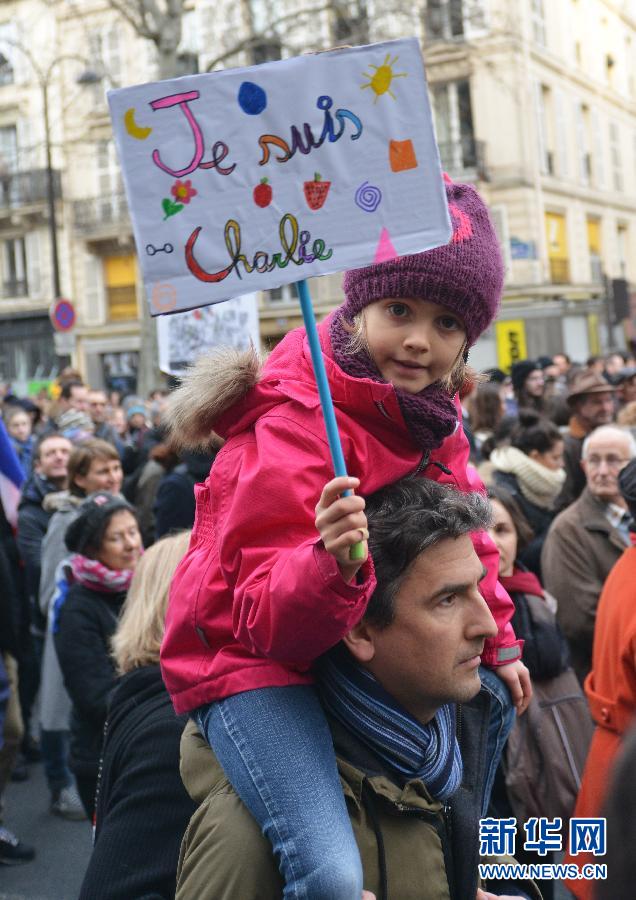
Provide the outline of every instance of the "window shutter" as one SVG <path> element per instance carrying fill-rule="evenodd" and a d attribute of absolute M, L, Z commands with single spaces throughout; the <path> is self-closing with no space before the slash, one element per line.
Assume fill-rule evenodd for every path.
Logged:
<path fill-rule="evenodd" d="M 594 166 L 593 171 L 595 174 L 595 183 L 597 187 L 602 188 L 605 186 L 605 179 L 603 145 L 603 136 L 600 123 L 600 118 L 597 110 L 592 110 L 591 116 L 594 145 Z"/>
<path fill-rule="evenodd" d="M 581 182 L 586 186 L 589 182 L 587 167 L 587 151 L 585 131 L 585 125 L 583 115 L 583 110 L 581 104 L 577 101 L 575 105 L 575 117 L 576 137 L 579 156 L 579 177 Z"/>
<path fill-rule="evenodd" d="M 30 298 L 38 298 L 42 296 L 41 259 L 41 236 L 39 231 L 31 231 L 26 233 L 25 237 L 27 268 L 27 280 Z"/>
<path fill-rule="evenodd" d="M 566 110 L 567 108 L 563 91 L 557 88 L 554 93 L 555 115 L 556 119 L 555 126 L 556 135 L 559 172 L 562 178 L 567 178 L 569 175 L 568 131 L 566 117 Z"/>
<path fill-rule="evenodd" d="M 542 86 L 538 80 L 535 84 L 535 106 L 538 148 L 539 167 L 542 174 L 547 174 L 546 157 L 545 113 Z"/>
<path fill-rule="evenodd" d="M 86 253 L 84 259 L 84 288 L 83 295 L 85 320 L 90 323 L 104 322 L 104 283 L 102 259 L 94 254 Z"/>

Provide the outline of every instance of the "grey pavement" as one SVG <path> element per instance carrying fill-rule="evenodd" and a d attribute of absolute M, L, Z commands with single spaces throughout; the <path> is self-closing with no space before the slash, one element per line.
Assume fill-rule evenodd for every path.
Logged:
<path fill-rule="evenodd" d="M 37 855 L 34 861 L 20 866 L 10 866 L 0 865 L 0 900 L 77 900 L 79 890 L 91 851 L 91 828 L 88 821 L 70 822 L 49 814 L 49 794 L 41 764 L 30 765 L 30 778 L 27 782 L 10 784 L 5 796 L 4 813 L 4 825 L 15 833 L 21 839 L 35 846 Z"/>

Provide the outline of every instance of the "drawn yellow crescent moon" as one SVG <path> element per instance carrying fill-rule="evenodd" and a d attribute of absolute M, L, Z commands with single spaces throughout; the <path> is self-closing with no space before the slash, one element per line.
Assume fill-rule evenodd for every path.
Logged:
<path fill-rule="evenodd" d="M 127 131 L 130 136 L 138 140 L 145 140 L 152 132 L 152 127 L 140 127 L 135 121 L 135 108 L 129 108 L 124 115 L 124 123 Z"/>

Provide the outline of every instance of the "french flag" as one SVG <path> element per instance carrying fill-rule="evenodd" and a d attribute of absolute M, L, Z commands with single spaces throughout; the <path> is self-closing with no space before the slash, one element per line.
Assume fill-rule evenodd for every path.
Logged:
<path fill-rule="evenodd" d="M 24 480 L 24 475 L 14 448 L 1 418 L 0 419 L 0 499 L 8 522 L 15 528 L 17 524 L 17 512 L 20 495 L 21 486 Z"/>

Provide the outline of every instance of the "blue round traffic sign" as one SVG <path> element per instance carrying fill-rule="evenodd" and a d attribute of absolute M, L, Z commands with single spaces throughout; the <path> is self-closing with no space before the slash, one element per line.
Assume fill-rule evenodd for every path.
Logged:
<path fill-rule="evenodd" d="M 57 331 L 64 332 L 71 330 L 74 326 L 76 321 L 76 314 L 75 309 L 71 301 L 64 299 L 59 299 L 53 304 L 50 315 L 53 326 Z"/>

